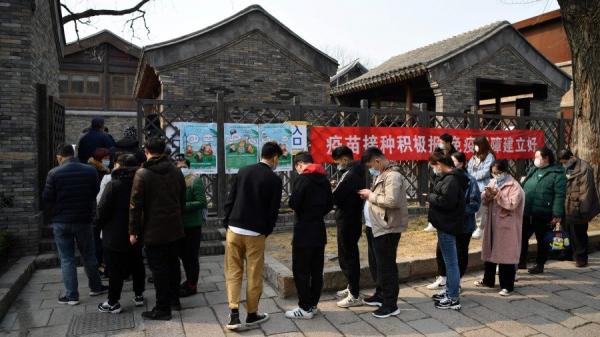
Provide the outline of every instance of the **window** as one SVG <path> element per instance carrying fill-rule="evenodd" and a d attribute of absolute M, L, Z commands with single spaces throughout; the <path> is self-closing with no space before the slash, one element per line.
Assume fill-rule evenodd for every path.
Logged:
<path fill-rule="evenodd" d="M 84 93 L 84 85 L 85 79 L 84 81 L 84 76 L 78 75 L 72 75 L 71 78 L 71 88 L 70 92 L 73 93 L 80 94 Z"/>
<path fill-rule="evenodd" d="M 100 91 L 100 80 L 99 76 L 89 76 L 87 77 L 86 86 L 86 93 L 88 94 L 95 95 L 99 95 Z"/>
<path fill-rule="evenodd" d="M 60 75 L 59 78 L 59 92 L 62 93 L 67 93 L 69 90 L 69 76 L 67 75 Z"/>

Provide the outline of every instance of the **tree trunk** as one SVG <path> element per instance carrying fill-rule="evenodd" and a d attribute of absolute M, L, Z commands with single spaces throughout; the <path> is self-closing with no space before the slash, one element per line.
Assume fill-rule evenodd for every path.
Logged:
<path fill-rule="evenodd" d="M 589 162 L 594 169 L 597 188 L 600 192 L 600 59 L 600 0 L 558 0 L 564 26 L 572 53 L 574 105 L 574 122 L 571 139 L 571 148 L 575 155 Z"/>

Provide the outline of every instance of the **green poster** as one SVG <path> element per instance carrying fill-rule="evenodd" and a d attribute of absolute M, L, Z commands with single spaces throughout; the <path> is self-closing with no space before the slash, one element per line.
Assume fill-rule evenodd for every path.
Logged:
<path fill-rule="evenodd" d="M 226 173 L 231 174 L 235 174 L 241 168 L 258 162 L 259 154 L 259 129 L 258 125 L 252 124 L 246 124 L 226 123 L 224 127 L 225 135 L 224 134 L 225 146 L 225 161 Z"/>
<path fill-rule="evenodd" d="M 190 163 L 190 169 L 196 173 L 201 174 L 217 174 L 217 123 L 183 123 L 180 127 L 180 151 Z"/>

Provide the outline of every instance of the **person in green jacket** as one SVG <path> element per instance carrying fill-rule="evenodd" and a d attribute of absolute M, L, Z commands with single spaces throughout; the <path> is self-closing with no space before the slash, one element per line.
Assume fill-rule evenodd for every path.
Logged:
<path fill-rule="evenodd" d="M 560 224 L 565 216 L 566 178 L 564 169 L 561 165 L 557 165 L 554 153 L 547 147 L 542 147 L 536 151 L 534 165 L 522 182 L 525 195 L 525 203 L 522 244 L 519 269 L 527 269 L 528 239 L 535 233 L 538 248 L 535 265 L 527 271 L 531 274 L 538 274 L 543 273 L 548 254 L 548 243 L 545 238 L 555 225 Z"/>
<path fill-rule="evenodd" d="M 199 250 L 201 239 L 202 228 L 206 222 L 207 208 L 206 190 L 201 176 L 193 174 L 189 169 L 190 165 L 189 160 L 182 159 L 176 162 L 178 167 L 181 169 L 186 181 L 186 203 L 183 222 L 185 236 L 182 242 L 180 254 L 180 258 L 184 268 L 186 279 L 180 286 L 179 293 L 179 297 L 186 297 L 191 296 L 197 293 L 197 285 L 199 277 Z"/>

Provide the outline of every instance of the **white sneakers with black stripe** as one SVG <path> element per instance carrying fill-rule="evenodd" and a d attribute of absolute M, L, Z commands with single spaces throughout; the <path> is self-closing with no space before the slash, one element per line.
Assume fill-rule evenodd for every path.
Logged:
<path fill-rule="evenodd" d="M 313 309 L 309 310 L 311 311 L 306 311 L 299 307 L 289 311 L 286 311 L 285 315 L 287 318 L 294 319 L 312 319 L 314 316 Z"/>

